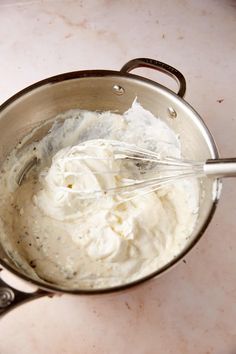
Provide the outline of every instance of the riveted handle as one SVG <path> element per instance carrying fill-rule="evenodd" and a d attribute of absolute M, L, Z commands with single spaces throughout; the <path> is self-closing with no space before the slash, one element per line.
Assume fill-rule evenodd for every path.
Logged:
<path fill-rule="evenodd" d="M 32 293 L 26 293 L 18 290 L 14 288 L 5 282 L 0 275 L 0 317 L 1 317 L 18 306 L 29 301 L 39 298 L 43 296 L 52 296 L 52 294 L 45 291 L 39 289 Z"/>
<path fill-rule="evenodd" d="M 124 65 L 121 69 L 120 71 L 124 73 L 127 73 L 139 67 L 145 67 L 157 70 L 166 74 L 174 79 L 178 83 L 179 89 L 177 93 L 177 95 L 181 97 L 181 98 L 184 97 L 186 90 L 186 81 L 182 73 L 173 67 L 167 64 L 153 59 L 145 58 L 138 58 L 131 60 Z"/>

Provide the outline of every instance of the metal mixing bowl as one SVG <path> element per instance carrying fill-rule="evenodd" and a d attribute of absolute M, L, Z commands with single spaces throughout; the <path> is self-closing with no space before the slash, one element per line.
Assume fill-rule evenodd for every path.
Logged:
<path fill-rule="evenodd" d="M 218 158 L 217 149 L 210 133 L 199 115 L 183 98 L 186 87 L 185 79 L 179 71 L 168 65 L 151 59 L 140 58 L 129 61 L 120 71 L 97 70 L 72 72 L 52 77 L 34 84 L 19 92 L 4 103 L 0 108 L 0 165 L 7 155 L 21 139 L 41 123 L 51 119 L 61 113 L 71 109 L 81 109 L 103 111 L 108 110 L 123 113 L 129 108 L 136 97 L 142 106 L 166 122 L 180 137 L 183 155 L 190 159 L 203 161 L 209 158 Z M 36 285 L 39 290 L 31 294 L 25 294 L 12 288 L 0 279 L 0 313 L 4 313 L 11 308 L 24 301 L 51 293 L 60 292 L 78 294 L 99 294 L 123 290 L 160 275 L 179 261 L 196 243 L 204 232 L 213 215 L 219 195 L 220 180 L 204 179 L 201 184 L 202 191 L 201 196 L 198 221 L 190 242 L 178 256 L 162 268 L 147 276 L 131 283 L 110 288 L 86 290 L 80 289 L 67 289 L 31 278 L 13 263 L 11 259 L 5 254 L 4 247 L 0 246 L 0 264 L 21 278 Z M 179 90 L 177 94 L 155 82 L 137 75 L 129 74 L 131 70 L 139 67 L 146 67 L 161 71 L 173 77 L 179 83 Z"/>

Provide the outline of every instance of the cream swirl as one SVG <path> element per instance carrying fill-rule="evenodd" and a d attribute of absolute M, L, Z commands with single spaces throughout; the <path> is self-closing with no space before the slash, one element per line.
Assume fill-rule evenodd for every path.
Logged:
<path fill-rule="evenodd" d="M 88 143 L 62 149 L 53 157 L 51 166 L 40 173 L 40 178 L 43 188 L 34 198 L 35 203 L 43 210 L 45 214 L 59 220 L 72 220 L 80 216 L 84 211 L 83 209 L 91 204 L 89 198 L 89 192 L 94 196 L 96 191 L 97 192 L 118 186 L 120 169 L 120 162 L 115 160 L 112 147 L 105 143 L 100 146 L 95 145 Z M 77 192 L 78 190 L 86 193 L 87 199 L 81 200 Z M 104 205 L 110 204 L 107 198 Z"/>

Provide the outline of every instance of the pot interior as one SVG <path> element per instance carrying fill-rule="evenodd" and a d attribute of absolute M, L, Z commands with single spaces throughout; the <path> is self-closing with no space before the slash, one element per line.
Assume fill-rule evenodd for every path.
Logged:
<path fill-rule="evenodd" d="M 148 80 L 142 79 L 134 75 L 123 76 L 116 72 L 102 71 L 92 71 L 84 73 L 65 74 L 32 86 L 18 94 L 3 105 L 0 114 L 0 165 L 7 155 L 21 139 L 39 125 L 61 113 L 71 109 L 81 109 L 101 111 L 113 111 L 121 114 L 129 108 L 136 97 L 142 106 L 164 121 L 179 135 L 182 147 L 182 151 L 185 158 L 202 161 L 217 157 L 217 151 L 211 136 L 198 114 L 187 104 L 181 99 L 165 88 Z M 186 253 L 201 235 L 208 223 L 213 212 L 218 197 L 219 181 L 204 178 L 201 182 L 201 196 L 198 222 L 191 239 L 191 244 L 187 245 L 182 255 Z M 2 246 L 0 250 L 1 260 L 19 274 L 23 274 L 23 270 L 17 268 L 6 255 Z M 37 138 L 42 137 L 47 131 L 43 129 Z M 119 86 L 123 89 L 117 91 L 114 86 Z M 178 258 L 170 264 L 177 262 Z M 45 287 L 45 282 L 41 285 Z M 29 279 L 29 275 L 25 276 Z"/>

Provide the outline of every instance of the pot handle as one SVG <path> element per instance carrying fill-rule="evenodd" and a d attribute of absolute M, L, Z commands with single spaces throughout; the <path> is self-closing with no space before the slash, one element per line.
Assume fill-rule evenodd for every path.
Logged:
<path fill-rule="evenodd" d="M 175 80 L 178 84 L 179 88 L 177 95 L 183 98 L 185 94 L 186 90 L 186 81 L 182 73 L 173 67 L 167 64 L 153 59 L 145 58 L 137 58 L 132 60 L 131 60 L 124 65 L 121 69 L 120 71 L 123 73 L 127 73 L 136 68 L 141 67 L 145 67 L 157 70 L 166 74 L 171 77 L 175 79 Z"/>
<path fill-rule="evenodd" d="M 52 296 L 53 294 L 39 289 L 32 293 L 26 293 L 22 291 L 20 291 L 7 284 L 0 276 L 0 317 L 4 316 L 6 314 L 18 306 L 29 301 L 48 295 L 48 296 Z M 0 271 L 2 270 L 1 268 Z"/>

